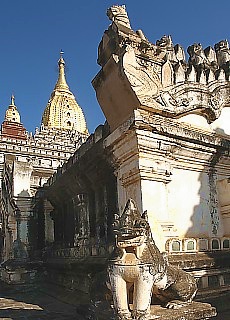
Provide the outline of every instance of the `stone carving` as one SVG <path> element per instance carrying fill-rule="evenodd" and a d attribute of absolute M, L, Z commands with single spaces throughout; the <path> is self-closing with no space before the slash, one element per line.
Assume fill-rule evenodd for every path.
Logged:
<path fill-rule="evenodd" d="M 162 39 L 157 40 L 156 43 L 157 46 L 162 48 L 171 49 L 173 45 L 171 36 L 169 36 L 165 35 L 160 38 Z"/>
<path fill-rule="evenodd" d="M 159 58 L 171 61 L 172 63 L 176 63 L 177 61 L 176 55 L 175 52 L 173 45 L 172 39 L 170 35 L 165 35 L 160 38 L 162 39 L 157 40 L 156 43 L 157 49 L 156 54 L 157 54 Z"/>
<path fill-rule="evenodd" d="M 193 65 L 198 71 L 205 70 L 211 67 L 211 65 L 205 54 L 201 44 L 199 43 L 194 43 L 194 44 L 188 47 L 187 51 L 190 56 L 189 60 L 189 64 Z"/>
<path fill-rule="evenodd" d="M 218 64 L 219 64 L 221 68 L 224 64 L 229 63 L 230 59 L 230 52 L 229 45 L 227 40 L 222 40 L 216 44 L 215 45 L 214 47 L 217 55 Z"/>
<path fill-rule="evenodd" d="M 116 24 L 125 26 L 126 27 L 131 29 L 130 20 L 129 22 L 128 14 L 127 14 L 125 5 L 119 6 L 120 5 L 115 5 L 111 7 L 107 10 L 107 15 L 111 21 L 115 22 Z"/>
<path fill-rule="evenodd" d="M 176 267 L 169 265 L 164 257 L 160 252 L 154 242 L 147 219 L 147 214 L 145 211 L 141 216 L 133 200 L 129 199 L 122 215 L 115 217 L 114 230 L 116 237 L 116 247 L 109 264 L 108 271 L 113 298 L 115 311 L 119 320 L 125 320 L 134 319 L 139 320 L 150 319 L 150 307 L 152 292 L 165 303 L 167 308 L 178 308 L 191 302 L 196 293 L 197 289 L 196 281 L 191 275 Z M 128 301 L 131 297 L 129 289 L 133 284 L 133 296 L 132 301 Z M 130 311 L 129 302 L 132 303 L 132 311 Z"/>
<path fill-rule="evenodd" d="M 108 9 L 107 14 L 114 23 L 106 30 L 99 47 L 98 63 L 103 66 L 103 70 L 93 81 L 93 85 L 96 89 L 99 102 L 106 114 L 111 98 L 108 93 L 114 91 L 123 93 L 126 87 L 130 91 L 130 100 L 124 108 L 118 112 L 117 108 L 108 111 L 107 118 L 111 128 L 123 123 L 117 116 L 124 113 L 124 119 L 128 108 L 133 109 L 139 108 L 151 110 L 156 113 L 172 118 L 179 118 L 184 115 L 193 114 L 205 117 L 208 123 L 215 121 L 220 115 L 223 108 L 229 105 L 229 98 L 230 88 L 229 79 L 230 73 L 229 69 L 230 53 L 227 40 L 223 40 L 215 45 L 215 50 L 210 46 L 203 50 L 201 43 L 195 43 L 188 47 L 189 59 L 186 63 L 184 49 L 178 44 L 174 46 L 171 36 L 165 35 L 154 44 L 149 41 L 140 31 L 136 32 L 131 29 L 129 19 L 125 7 L 116 5 Z M 118 81 L 111 86 L 106 75 L 109 69 L 112 78 Z M 115 101 L 117 106 L 123 105 L 121 98 L 122 94 L 116 94 Z M 108 96 L 103 98 L 99 91 L 103 91 L 104 85 Z M 109 68 L 104 68 L 105 64 Z"/>
<path fill-rule="evenodd" d="M 127 45 L 126 48 L 125 53 L 123 57 L 123 61 L 124 71 L 133 89 L 144 104 L 146 96 L 151 98 L 155 97 L 159 95 L 159 91 L 161 87 L 161 84 L 157 75 L 154 73 L 151 74 L 146 68 L 142 68 L 137 62 L 134 50 L 131 46 Z"/>

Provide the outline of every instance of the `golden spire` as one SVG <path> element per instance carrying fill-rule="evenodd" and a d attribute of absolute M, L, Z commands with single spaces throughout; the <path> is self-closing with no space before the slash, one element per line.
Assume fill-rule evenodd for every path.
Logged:
<path fill-rule="evenodd" d="M 65 76 L 65 62 L 63 58 L 63 55 L 64 53 L 61 49 L 60 54 L 60 59 L 58 60 L 59 72 L 59 76 L 56 84 L 55 87 L 56 90 L 68 90 L 69 92 L 69 88 L 66 81 Z"/>
<path fill-rule="evenodd" d="M 15 98 L 13 94 L 11 96 L 11 102 L 6 111 L 5 116 L 5 121 L 15 122 L 20 123 L 20 115 L 15 104 Z"/>
<path fill-rule="evenodd" d="M 74 130 L 84 134 L 88 134 L 87 126 L 83 112 L 81 108 L 78 104 L 73 94 L 70 90 L 67 84 L 65 77 L 65 62 L 63 58 L 63 51 L 60 52 L 60 57 L 58 61 L 59 69 L 59 74 L 57 82 L 42 116 L 42 124 L 46 127 L 59 129 L 64 130 Z"/>

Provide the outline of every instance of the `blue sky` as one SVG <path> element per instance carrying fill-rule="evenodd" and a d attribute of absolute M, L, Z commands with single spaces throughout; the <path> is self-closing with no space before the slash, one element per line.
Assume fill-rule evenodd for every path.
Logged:
<path fill-rule="evenodd" d="M 97 48 L 105 29 L 111 24 L 106 15 L 106 9 L 113 4 L 125 4 L 134 30 L 142 29 L 150 41 L 154 43 L 165 34 L 171 34 L 174 44 L 180 43 L 185 49 L 195 42 L 200 42 L 204 48 L 226 38 L 230 41 L 229 32 L 230 0 L 199 0 L 188 1 L 176 0 L 172 1 L 136 0 L 119 1 L 87 0 L 83 1 L 73 0 L 0 0 L 0 41 L 1 47 L 0 58 L 1 62 L 0 77 L 0 118 L 2 123 L 12 92 L 16 98 L 16 104 L 21 115 L 21 120 L 28 131 L 34 132 L 35 127 L 39 127 L 43 111 L 45 107 L 56 82 L 58 73 L 57 62 L 60 50 L 63 50 L 67 68 L 66 76 L 67 81 L 79 104 L 83 108 L 90 132 L 93 132 L 97 125 L 104 123 L 104 117 L 97 102 L 95 94 L 91 81 L 100 69 L 97 63 Z"/>

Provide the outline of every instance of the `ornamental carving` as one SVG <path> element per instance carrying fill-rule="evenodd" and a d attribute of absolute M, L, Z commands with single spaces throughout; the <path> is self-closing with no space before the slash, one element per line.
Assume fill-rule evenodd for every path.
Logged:
<path fill-rule="evenodd" d="M 229 62 L 230 60 L 230 50 L 227 40 L 222 40 L 212 48 L 210 46 L 204 49 L 200 43 L 195 43 L 188 47 L 189 58 L 186 63 L 184 49 L 178 44 L 174 45 L 171 36 L 165 35 L 154 44 L 147 39 L 141 30 L 133 31 L 125 7 L 116 5 L 108 9 L 107 13 L 110 20 L 114 23 L 106 30 L 99 47 L 98 63 L 102 66 L 102 72 L 92 81 L 96 91 L 104 85 L 105 85 L 108 96 L 108 103 L 101 97 L 101 93 L 98 93 L 99 102 L 110 124 L 109 117 L 114 118 L 118 114 L 111 115 L 111 110 L 108 111 L 108 118 L 106 113 L 110 100 L 117 101 L 117 106 L 123 104 L 119 99 L 120 95 L 118 91 L 123 92 L 125 87 L 134 93 L 132 96 L 133 101 L 128 102 L 127 106 L 123 106 L 124 114 L 124 119 L 116 122 L 120 124 L 127 118 L 125 108 L 131 109 L 142 108 L 172 118 L 178 118 L 185 115 L 194 113 L 205 117 L 208 123 L 215 121 L 220 115 L 223 108 L 229 106 L 230 86 L 229 80 L 230 72 Z M 108 78 L 105 74 L 106 70 L 110 70 L 110 74 L 115 73 L 119 73 L 119 78 L 114 76 L 113 88 L 110 89 L 111 83 L 105 84 Z M 109 95 L 113 90 L 115 86 L 117 89 L 116 94 L 110 97 Z M 112 65 L 113 60 L 113 69 L 110 69 Z"/>
<path fill-rule="evenodd" d="M 227 40 L 222 40 L 216 44 L 215 45 L 214 47 L 217 55 L 217 60 L 219 65 L 223 67 L 224 65 L 229 63 L 230 59 L 230 53 L 229 44 Z"/>
<path fill-rule="evenodd" d="M 138 64 L 136 59 L 134 50 L 131 46 L 127 45 L 125 49 L 125 53 L 123 57 L 123 64 L 124 72 L 130 83 L 132 88 L 141 100 L 145 102 L 146 98 L 153 98 L 158 96 L 161 85 L 160 81 L 157 74 L 150 74 L 150 70 L 142 67 Z"/>
<path fill-rule="evenodd" d="M 120 5 L 115 5 L 111 7 L 107 10 L 107 15 L 111 21 L 112 21 L 116 24 L 125 26 L 126 27 L 131 29 L 130 23 L 126 9 L 125 5 L 119 6 Z"/>

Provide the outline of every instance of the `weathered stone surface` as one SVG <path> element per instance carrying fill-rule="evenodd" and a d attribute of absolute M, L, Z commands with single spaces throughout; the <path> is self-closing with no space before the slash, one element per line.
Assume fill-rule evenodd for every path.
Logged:
<path fill-rule="evenodd" d="M 192 302 L 186 306 L 182 307 L 181 308 L 176 310 L 174 309 L 166 309 L 159 306 L 151 306 L 151 314 L 150 318 L 151 320 L 155 319 L 162 320 L 196 320 L 209 319 L 214 317 L 217 313 L 216 314 L 216 309 L 209 304 L 205 303 Z"/>

